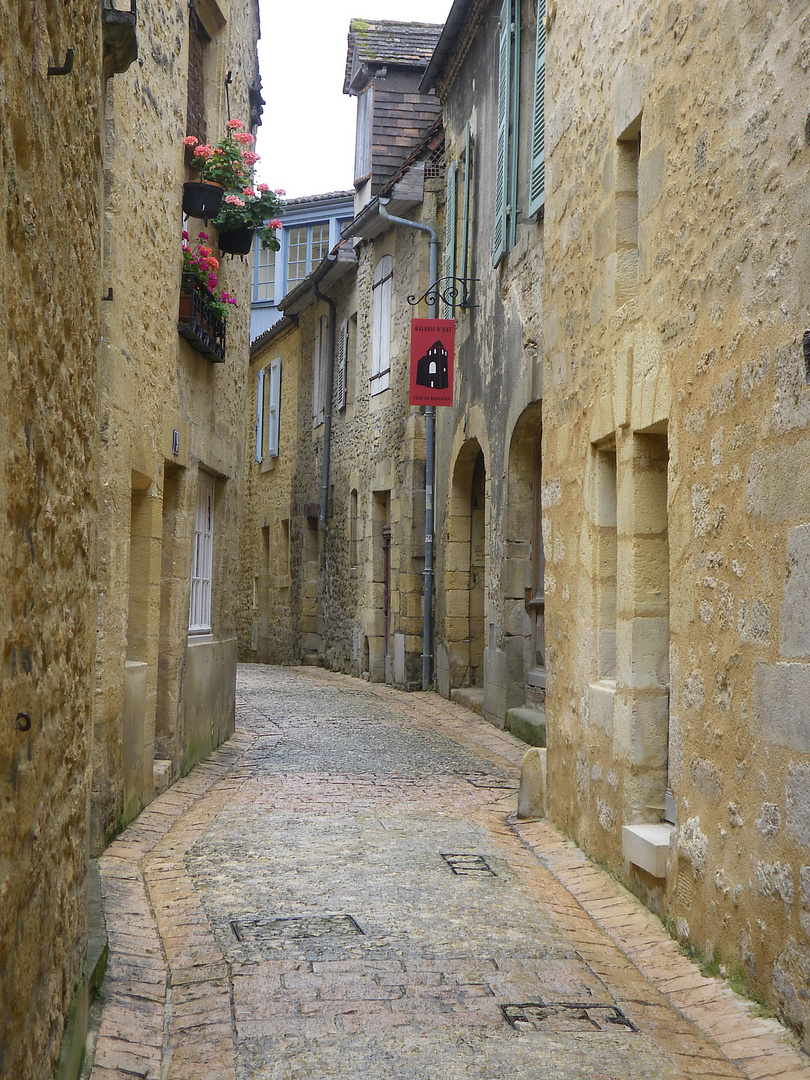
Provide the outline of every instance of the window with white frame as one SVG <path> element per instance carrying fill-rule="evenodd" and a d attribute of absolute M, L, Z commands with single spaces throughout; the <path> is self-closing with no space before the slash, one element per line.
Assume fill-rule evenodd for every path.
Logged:
<path fill-rule="evenodd" d="M 324 422 L 325 414 L 326 379 L 328 344 L 328 317 L 324 315 L 319 318 L 315 346 L 314 382 L 313 397 L 313 427 L 317 427 Z"/>
<path fill-rule="evenodd" d="M 258 241 L 254 250 L 254 302 L 273 302 L 275 298 L 275 268 L 276 252 L 268 248 L 263 248 Z"/>
<path fill-rule="evenodd" d="M 387 389 L 389 385 L 390 357 L 392 284 L 393 272 L 391 256 L 387 255 L 381 258 L 377 265 L 374 275 L 372 293 L 372 337 L 371 382 L 370 393 L 374 395 Z"/>
<path fill-rule="evenodd" d="M 290 290 L 301 281 L 325 258 L 329 251 L 330 229 L 329 220 L 312 224 L 289 228 L 287 232 L 287 272 L 286 291 Z"/>
<path fill-rule="evenodd" d="M 257 377 L 256 412 L 256 439 L 255 460 L 259 462 L 277 456 L 279 451 L 280 411 L 280 399 L 282 366 L 280 358 L 275 358 L 269 365 L 258 372 Z"/>
<path fill-rule="evenodd" d="M 189 633 L 207 633 L 211 631 L 211 591 L 213 552 L 213 535 L 215 480 L 200 471 L 198 478 L 197 499 L 194 526 L 192 560 L 189 629 Z"/>

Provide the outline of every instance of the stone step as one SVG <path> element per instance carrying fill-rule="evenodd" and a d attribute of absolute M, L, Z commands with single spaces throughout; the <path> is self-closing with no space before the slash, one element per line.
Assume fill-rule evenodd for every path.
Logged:
<path fill-rule="evenodd" d="M 484 692 L 483 687 L 471 686 L 466 687 L 462 687 L 451 690 L 450 696 L 452 700 L 481 716 L 484 716 Z"/>

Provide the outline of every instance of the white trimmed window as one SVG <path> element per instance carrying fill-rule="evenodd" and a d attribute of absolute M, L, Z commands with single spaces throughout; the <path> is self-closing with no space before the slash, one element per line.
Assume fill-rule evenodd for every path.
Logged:
<path fill-rule="evenodd" d="M 276 358 L 257 374 L 256 417 L 256 441 L 255 460 L 259 462 L 278 455 L 279 449 L 280 414 L 280 399 L 282 367 L 280 358 Z"/>
<path fill-rule="evenodd" d="M 211 588 L 213 553 L 213 528 L 215 483 L 214 478 L 199 472 L 193 540 L 189 626 L 190 633 L 205 633 L 211 631 Z"/>
<path fill-rule="evenodd" d="M 390 358 L 392 282 L 393 272 L 391 255 L 382 257 L 378 263 L 374 274 L 372 296 L 372 325 L 371 396 L 383 391 L 389 387 Z"/>
<path fill-rule="evenodd" d="M 254 302 L 275 302 L 276 252 L 268 248 L 263 248 L 257 237 L 254 247 Z"/>

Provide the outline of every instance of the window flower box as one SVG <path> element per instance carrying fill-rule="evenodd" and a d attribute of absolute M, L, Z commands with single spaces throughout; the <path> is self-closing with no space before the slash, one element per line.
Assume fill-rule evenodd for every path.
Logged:
<path fill-rule="evenodd" d="M 213 297 L 210 291 L 191 273 L 183 273 L 182 278 L 179 309 L 178 331 L 196 350 L 213 362 L 225 363 L 226 322 L 213 311 L 211 305 Z"/>

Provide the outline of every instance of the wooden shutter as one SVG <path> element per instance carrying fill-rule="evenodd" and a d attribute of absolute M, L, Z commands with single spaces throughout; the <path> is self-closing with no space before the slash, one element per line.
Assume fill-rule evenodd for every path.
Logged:
<path fill-rule="evenodd" d="M 546 0 L 538 0 L 534 96 L 533 109 L 529 191 L 529 214 L 533 214 L 543 208 L 545 200 L 545 170 L 544 155 L 545 133 L 545 67 L 546 33 L 545 22 Z"/>
<path fill-rule="evenodd" d="M 256 415 L 255 434 L 256 438 L 255 453 L 255 460 L 260 463 L 263 459 L 264 409 L 264 391 L 265 369 L 258 371 L 257 380 Z"/>
<path fill-rule="evenodd" d="M 278 456 L 279 448 L 280 408 L 281 377 L 282 371 L 280 358 L 276 358 L 271 363 L 269 370 L 268 419 L 268 428 L 267 451 L 269 457 Z"/>
<path fill-rule="evenodd" d="M 469 226 L 471 186 L 472 154 L 472 143 L 470 126 L 467 122 L 465 134 L 465 159 L 464 174 L 462 232 L 459 275 L 462 279 L 467 279 L 468 262 Z"/>
<path fill-rule="evenodd" d="M 511 58 L 511 0 L 503 0 L 498 25 L 498 76 L 495 214 L 493 238 L 493 265 L 497 266 L 507 249 L 509 181 L 509 125 L 511 94 L 510 64 Z"/>
<path fill-rule="evenodd" d="M 373 395 L 388 388 L 389 382 L 391 318 L 392 280 L 393 273 L 391 257 L 386 255 L 381 258 L 375 271 L 372 292 L 372 357 L 370 393 Z"/>
<path fill-rule="evenodd" d="M 347 402 L 347 378 L 348 344 L 349 323 L 346 319 L 341 325 L 339 329 L 337 344 L 336 369 L 337 380 L 336 405 L 338 410 L 345 409 Z"/>
<path fill-rule="evenodd" d="M 445 232 L 444 274 L 446 279 L 453 279 L 456 275 L 455 254 L 456 238 L 456 162 L 448 163 L 446 181 Z M 449 319 L 454 317 L 453 307 L 445 302 L 443 306 L 442 318 Z M 443 292 L 454 287 L 453 280 L 445 280 Z M 429 313 L 433 318 L 438 316 L 438 311 Z"/>

